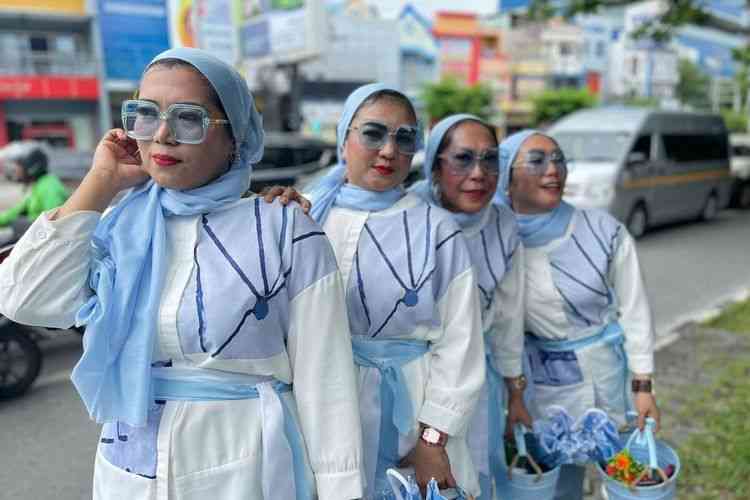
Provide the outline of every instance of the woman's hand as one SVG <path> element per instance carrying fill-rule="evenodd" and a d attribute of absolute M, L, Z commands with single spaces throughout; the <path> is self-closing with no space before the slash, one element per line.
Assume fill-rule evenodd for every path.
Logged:
<path fill-rule="evenodd" d="M 419 438 L 414 450 L 410 457 L 413 461 L 417 483 L 423 495 L 426 494 L 426 489 L 430 480 L 434 478 L 441 489 L 456 487 L 456 481 L 452 474 L 449 459 L 444 446 L 430 446 L 426 444 Z"/>
<path fill-rule="evenodd" d="M 511 391 L 508 403 L 508 413 L 506 421 L 506 434 L 512 434 L 513 429 L 516 424 L 520 423 L 524 425 L 528 428 L 532 428 L 532 419 L 527 409 L 523 400 L 523 391 Z"/>
<path fill-rule="evenodd" d="M 308 214 L 311 207 L 311 202 L 308 200 L 292 187 L 277 186 L 263 188 L 260 194 L 268 204 L 274 201 L 274 199 L 278 198 L 281 204 L 286 206 L 290 201 L 294 201 L 298 203 L 306 214 Z"/>
<path fill-rule="evenodd" d="M 50 216 L 51 220 L 58 219 L 79 211 L 94 211 L 103 212 L 120 191 L 138 185 L 149 178 L 148 174 L 141 168 L 141 158 L 136 141 L 128 137 L 122 129 L 112 129 L 106 133 L 97 146 L 94 155 L 92 166 L 78 187 L 58 211 Z"/>
<path fill-rule="evenodd" d="M 126 135 L 125 131 L 121 129 L 112 129 L 106 133 L 97 146 L 94 156 L 91 174 L 106 180 L 110 182 L 115 193 L 137 185 L 148 179 L 148 175 L 141 167 L 142 162 L 139 149 L 136 141 Z"/>
<path fill-rule="evenodd" d="M 660 413 L 655 398 L 651 392 L 634 392 L 634 400 L 635 408 L 638 413 L 638 420 L 637 425 L 640 430 L 644 429 L 646 417 L 651 417 L 656 421 L 656 426 L 654 432 L 658 431 L 660 427 Z"/>

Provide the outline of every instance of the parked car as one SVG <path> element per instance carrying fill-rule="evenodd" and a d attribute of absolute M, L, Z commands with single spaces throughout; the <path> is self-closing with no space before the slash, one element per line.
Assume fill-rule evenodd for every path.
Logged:
<path fill-rule="evenodd" d="M 253 168 L 251 190 L 258 192 L 264 187 L 274 185 L 294 185 L 299 178 L 310 175 L 336 162 L 336 148 L 335 144 L 322 140 L 293 134 L 268 132 L 265 137 L 264 152 L 263 159 Z"/>
<path fill-rule="evenodd" d="M 731 171 L 733 179 L 733 184 L 731 204 L 735 207 L 742 208 L 750 208 L 750 134 L 730 134 L 731 160 Z"/>
<path fill-rule="evenodd" d="M 566 200 L 581 208 L 595 207 L 607 210 L 624 223 L 632 235 L 638 239 L 649 227 L 674 221 L 696 218 L 707 220 L 714 218 L 719 210 L 728 205 L 731 187 L 728 132 L 720 115 L 686 112 L 662 111 L 652 109 L 616 106 L 597 108 L 579 111 L 562 118 L 549 129 L 549 133 L 558 141 L 569 161 L 570 170 L 565 193 Z"/>

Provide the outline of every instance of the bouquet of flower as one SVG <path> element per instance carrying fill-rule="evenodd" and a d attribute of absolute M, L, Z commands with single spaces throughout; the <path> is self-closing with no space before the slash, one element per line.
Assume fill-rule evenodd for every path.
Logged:
<path fill-rule="evenodd" d="M 608 476 L 623 483 L 631 488 L 638 486 L 653 486 L 667 480 L 674 474 L 675 468 L 674 464 L 669 464 L 663 471 L 657 468 L 653 471 L 649 471 L 647 467 L 634 459 L 627 449 L 623 449 L 608 461 L 605 467 L 605 470 Z"/>
<path fill-rule="evenodd" d="M 605 469 L 608 476 L 627 485 L 629 487 L 634 487 L 638 482 L 647 472 L 645 466 L 634 459 L 627 449 L 623 449 L 609 460 L 606 465 Z"/>

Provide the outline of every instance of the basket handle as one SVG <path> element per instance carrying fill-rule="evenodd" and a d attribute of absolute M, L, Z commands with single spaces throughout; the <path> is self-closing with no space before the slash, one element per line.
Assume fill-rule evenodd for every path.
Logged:
<path fill-rule="evenodd" d="M 521 422 L 514 425 L 513 432 L 514 438 L 518 452 L 514 457 L 508 469 L 508 478 L 512 479 L 513 468 L 514 470 L 520 457 L 525 457 L 531 465 L 536 474 L 535 483 L 542 479 L 542 471 L 540 467 L 528 452 L 526 446 L 524 435 L 528 430 Z"/>
<path fill-rule="evenodd" d="M 664 471 L 659 467 L 654 432 L 656 425 L 655 419 L 647 416 L 643 432 L 639 429 L 635 429 L 628 439 L 625 448 L 629 450 L 634 443 L 640 446 L 645 446 L 648 451 L 649 459 L 648 470 L 649 474 L 655 469 L 664 482 L 668 479 Z"/>

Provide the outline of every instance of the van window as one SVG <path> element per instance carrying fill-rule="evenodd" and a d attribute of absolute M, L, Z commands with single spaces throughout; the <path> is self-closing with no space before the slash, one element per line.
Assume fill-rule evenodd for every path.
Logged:
<path fill-rule="evenodd" d="M 666 158 L 672 161 L 681 162 L 715 160 L 724 160 L 728 158 L 728 147 L 726 135 L 718 134 L 692 135 L 690 134 L 664 134 L 662 138 Z"/>
<path fill-rule="evenodd" d="M 616 161 L 624 155 L 632 136 L 625 132 L 567 132 L 561 131 L 553 134 L 565 156 L 570 161 L 610 162 Z"/>
<path fill-rule="evenodd" d="M 643 135 L 639 136 L 632 148 L 631 151 L 632 152 L 642 153 L 647 160 L 651 157 L 651 135 Z"/>

